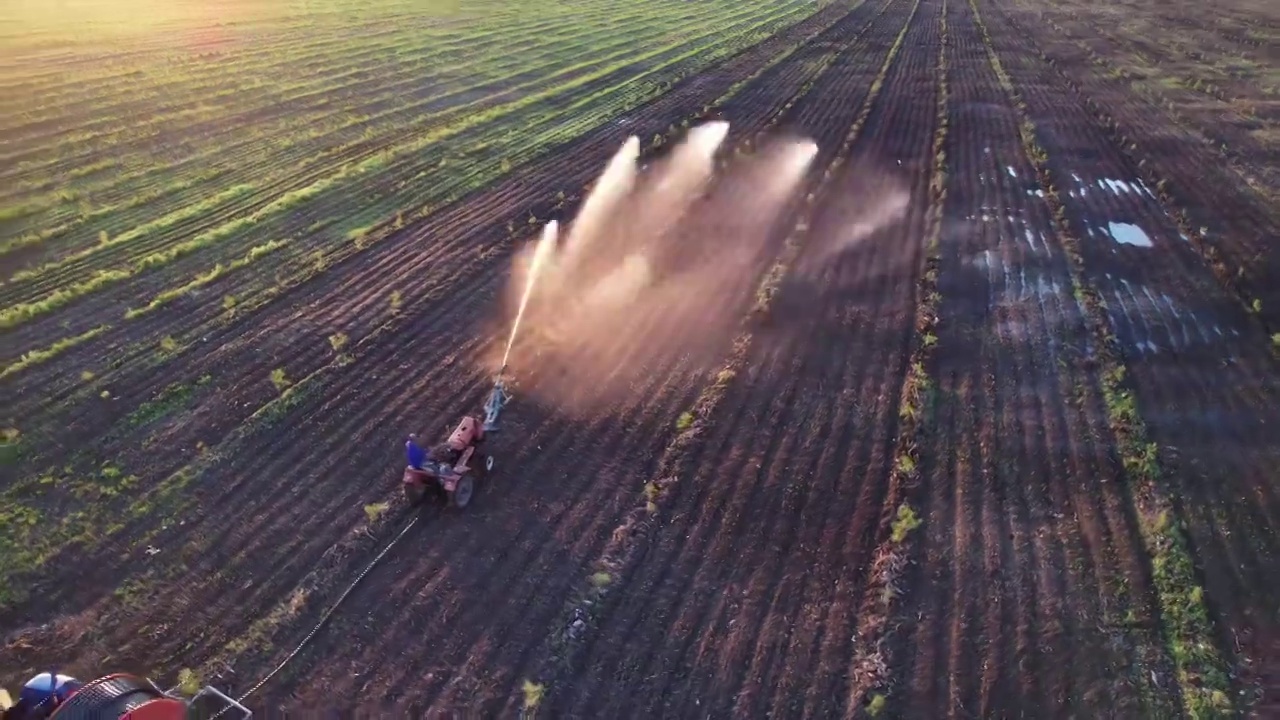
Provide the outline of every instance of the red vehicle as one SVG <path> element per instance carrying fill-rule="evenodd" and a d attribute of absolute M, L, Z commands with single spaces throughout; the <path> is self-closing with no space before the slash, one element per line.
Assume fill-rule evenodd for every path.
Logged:
<path fill-rule="evenodd" d="M 477 417 L 469 416 L 463 418 L 445 444 L 433 450 L 433 459 L 424 463 L 422 471 L 406 465 L 402 479 L 404 495 L 411 506 L 422 502 L 428 492 L 441 493 L 449 506 L 460 508 L 466 507 L 472 498 L 475 480 L 490 471 L 494 465 L 494 457 L 484 453 L 478 448 L 485 440 L 486 430 Z"/>
<path fill-rule="evenodd" d="M 0 690 L 0 718 L 7 720 L 192 720 L 196 718 L 220 718 L 224 720 L 248 720 L 253 714 L 240 703 L 212 687 L 206 686 L 189 698 L 181 694 L 178 687 L 165 692 L 148 679 L 127 673 L 116 673 L 83 684 L 73 678 L 46 671 L 28 681 L 15 705 L 6 691 Z"/>

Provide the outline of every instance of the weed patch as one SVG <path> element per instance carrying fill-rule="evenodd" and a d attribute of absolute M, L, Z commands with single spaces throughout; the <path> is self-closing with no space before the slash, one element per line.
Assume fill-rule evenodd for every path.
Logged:
<path fill-rule="evenodd" d="M 892 525 L 891 534 L 891 541 L 895 543 L 899 543 L 903 542 L 911 531 L 920 526 L 922 522 L 911 507 L 905 503 L 899 506 L 896 518 Z"/>
<path fill-rule="evenodd" d="M 192 398 L 196 390 L 195 386 L 178 383 L 166 387 L 154 398 L 144 403 L 126 417 L 124 425 L 134 428 L 149 424 L 169 415 L 184 407 Z"/>
<path fill-rule="evenodd" d="M 374 523 L 390 508 L 389 503 L 383 502 L 370 504 L 364 506 L 364 511 L 369 523 Z"/>

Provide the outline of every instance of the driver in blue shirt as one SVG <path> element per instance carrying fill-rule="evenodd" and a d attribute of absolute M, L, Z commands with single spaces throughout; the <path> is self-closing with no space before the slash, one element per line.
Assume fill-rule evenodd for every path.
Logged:
<path fill-rule="evenodd" d="M 417 441 L 419 437 L 415 434 L 410 434 L 405 445 L 408 464 L 409 467 L 420 471 L 425 469 L 426 463 L 432 460 L 430 452 L 421 447 Z"/>

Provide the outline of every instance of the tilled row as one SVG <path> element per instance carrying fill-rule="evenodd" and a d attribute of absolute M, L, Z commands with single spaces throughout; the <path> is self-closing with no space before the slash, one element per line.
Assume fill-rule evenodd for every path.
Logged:
<path fill-rule="evenodd" d="M 532 45 L 519 54 L 520 64 L 510 64 L 506 59 L 470 68 L 475 58 L 460 58 L 450 67 L 446 58 L 438 58 L 428 72 L 410 73 L 414 77 L 389 84 L 394 75 L 356 84 L 364 91 L 350 99 L 356 103 L 344 112 L 342 76 L 328 76 L 329 93 L 310 92 L 307 97 L 324 100 L 316 117 L 292 116 L 309 130 L 303 132 L 281 126 L 259 113 L 248 114 L 254 133 L 246 135 L 244 126 L 232 124 L 236 116 L 220 116 L 216 134 L 199 127 L 184 127 L 183 137 L 160 136 L 143 138 L 163 145 L 168 175 L 180 174 L 194 167 L 225 166 L 236 170 L 234 183 L 261 176 L 264 165 L 274 171 L 295 168 L 300 171 L 319 159 L 330 165 L 357 161 L 392 144 L 459 118 L 461 113 L 485 111 L 532 93 L 545 91 L 633 56 L 636 44 L 660 38 L 678 39 L 706 26 L 709 18 L 720 18 L 726 28 L 749 13 L 728 14 L 722 9 L 703 9 L 675 15 L 679 30 L 655 22 L 648 12 L 612 13 L 613 26 L 600 30 L 589 14 L 575 19 L 574 33 L 561 39 L 536 23 L 504 38 L 503 42 L 519 44 L 531 38 L 552 39 L 549 45 Z M 115 175 L 107 183 L 79 182 L 74 189 L 89 196 L 97 206 L 122 201 L 154 181 L 149 166 Z M 276 142 L 264 150 L 262 136 L 274 134 Z M 164 205 L 147 209 L 155 216 L 164 212 Z M 399 102 L 386 108 L 385 93 Z"/>
<path fill-rule="evenodd" d="M 285 289 L 286 300 L 248 318 L 253 305 L 240 297 L 231 322 L 218 322 L 226 314 L 219 303 L 204 301 L 214 289 L 203 290 L 178 308 L 182 313 L 142 318 L 130 332 L 100 338 L 70 351 L 55 363 L 26 372 L 16 384 L 11 411 L 24 417 L 24 428 L 35 438 L 42 424 L 40 407 L 59 407 L 71 416 L 71 433 L 58 432 L 59 440 L 81 447 L 147 400 L 157 387 L 183 382 L 209 374 L 225 389 L 227 370 L 255 386 L 248 394 L 254 409 L 266 401 L 264 377 L 279 366 L 293 378 L 304 377 L 333 359 L 326 337 L 339 331 L 356 342 L 387 320 L 391 295 L 402 297 L 405 313 L 476 281 L 475 272 L 492 266 L 493 256 L 508 247 L 511 239 L 502 228 L 524 223 L 530 209 L 545 214 L 556 201 L 550 188 L 574 189 L 585 183 L 599 161 L 630 128 L 640 132 L 665 130 L 673 112 L 686 112 L 696 93 L 714 94 L 728 88 L 731 76 L 687 81 L 682 90 L 628 114 L 623 125 L 603 127 L 556 151 L 528 171 L 468 197 L 432 216 L 423 227 L 407 230 L 370 251 L 346 256 L 347 261 L 302 286 Z M 91 393 L 63 368 L 83 363 L 93 356 L 109 356 L 127 365 L 118 373 L 101 371 Z M 815 26 L 806 23 L 778 36 L 725 67 L 745 67 L 780 49 L 787 40 Z M 156 358 L 158 344 L 168 336 L 195 343 L 194 350 L 174 359 Z M 43 389 L 41 405 L 20 389 L 35 384 Z M 115 400 L 105 406 L 98 398 L 98 388 L 107 389 Z M 291 356 L 285 364 L 275 350 L 286 348 Z M 836 16 L 823 12 L 814 22 L 833 21 Z M 256 330 L 263 329 L 273 343 L 265 345 Z M 207 443 L 218 437 L 216 432 L 200 438 Z M 555 160 L 572 156 L 572 166 Z M 175 332 L 188 327 L 195 336 Z"/>
<path fill-rule="evenodd" d="M 231 327 L 205 337 L 212 354 L 191 358 L 200 361 L 196 367 L 165 368 L 187 372 L 176 376 L 141 372 L 132 398 L 135 408 L 156 386 L 171 386 L 181 378 L 205 377 L 209 380 L 184 424 L 145 429 L 157 433 L 146 439 L 151 451 L 136 464 L 130 462 L 128 470 L 151 480 L 142 489 L 147 494 L 158 479 L 189 471 L 192 462 L 189 448 L 198 443 L 214 445 L 219 438 L 234 436 L 241 423 L 271 398 L 261 391 L 270 387 L 262 381 L 279 362 L 275 353 L 290 346 L 278 344 L 281 331 L 268 322 L 256 339 L 244 334 L 245 327 Z M 476 327 L 477 317 L 468 303 L 497 294 L 505 268 L 496 248 L 484 253 L 469 253 L 464 249 L 453 253 L 469 262 L 446 269 L 438 276 L 447 282 L 468 287 L 468 295 L 446 298 L 440 287 L 427 287 L 411 294 L 408 290 L 402 311 L 392 318 L 397 330 L 412 319 L 425 324 L 408 332 L 465 336 Z M 744 74 L 790 43 L 833 23 L 845 13 L 839 6 L 826 10 L 805 23 L 734 59 L 723 69 Z M 576 164 L 550 162 L 532 170 L 539 175 L 565 174 L 586 180 L 595 169 L 592 162 L 618 128 L 607 126 L 577 142 Z M 513 179 L 478 199 L 481 205 L 502 216 L 522 217 L 526 210 L 508 205 L 512 186 L 529 198 L 547 194 L 548 183 L 540 182 L 530 185 Z M 649 127 L 666 127 L 668 120 L 683 107 L 701 107 L 702 97 L 686 91 L 669 96 L 631 115 Z M 502 237 L 501 226 L 483 222 L 483 212 L 478 218 L 473 207 L 456 206 L 452 216 L 455 227 L 467 226 L 471 231 L 449 245 L 456 248 L 486 237 Z M 123 410 L 105 410 L 91 406 L 73 422 L 102 432 L 122 419 Z M 316 342 L 327 351 L 313 353 L 313 368 L 344 374 L 358 370 L 334 359 L 321 333 Z M 318 297 L 332 298 L 333 287 L 311 288 L 317 295 L 292 298 L 315 311 L 331 313 L 338 303 L 318 301 Z M 106 448 L 113 462 L 144 439 L 137 434 Z M 296 326 L 298 306 L 271 308 L 286 326 Z M 347 276 L 341 288 L 358 292 L 370 290 L 368 281 Z M 348 353 L 361 356 L 360 339 L 375 345 L 387 332 L 354 339 Z M 437 345 L 432 353 L 446 353 L 421 365 L 432 368 L 456 348 Z M 399 258 L 382 259 L 390 268 L 403 263 L 412 249 L 399 247 Z M 295 381 L 308 375 L 290 366 L 287 375 Z M 141 531 L 131 526 L 123 535 L 125 539 L 138 537 Z M 733 82 L 732 75 L 715 79 L 724 88 Z M 94 566 L 92 558 L 77 555 L 88 567 Z M 374 287 L 385 303 L 386 287 Z M 142 524 L 161 522 L 156 517 L 140 520 Z M 542 197 L 544 209 L 554 200 Z M 499 240 L 499 248 L 508 245 L 509 239 Z M 223 354 L 230 350 L 238 351 L 241 356 Z M 74 437 L 77 429 L 73 424 L 69 434 Z M 358 306 L 346 305 L 347 314 Z M 198 458 L 193 463 L 198 466 L 205 460 Z M 468 308 L 459 312 L 459 302 Z M 384 356 L 391 346 L 382 346 Z"/>
<path fill-rule="evenodd" d="M 1013 716 L 1049 707 L 1063 713 L 1152 712 L 1170 705 L 1150 684 L 1149 668 L 1168 676 L 1157 634 L 1143 630 L 1151 620 L 1141 545 L 1114 467 L 1097 374 L 1087 359 L 1089 342 L 1081 308 L 1073 297 L 1070 271 L 1031 163 L 1020 142 L 1018 114 L 994 72 L 967 2 L 952 2 L 949 15 L 951 112 L 947 150 L 949 186 L 939 284 L 942 301 L 938 333 L 936 441 L 924 454 L 923 556 L 909 583 L 899 621 L 911 623 L 896 680 L 907 687 L 908 716 L 939 716 L 957 705 L 981 716 Z"/>
<path fill-rule="evenodd" d="M 1054 183 L 1068 191 L 1060 194 L 1071 226 L 1092 231 L 1080 239 L 1088 279 L 1106 301 L 1110 322 L 1125 354 L 1124 361 L 1135 386 L 1137 403 L 1173 485 L 1210 598 L 1233 628 L 1249 637 L 1261 623 L 1279 620 L 1267 580 L 1280 570 L 1280 497 L 1271 469 L 1280 459 L 1274 428 L 1280 421 L 1280 387 L 1276 362 L 1258 328 L 1215 282 L 1153 198 L 1141 189 L 1103 190 L 1102 178 L 1126 178 L 1127 162 L 1094 127 L 1083 106 L 1060 102 L 1063 96 L 1047 69 L 1020 54 L 1029 48 L 1008 34 L 1008 44 L 997 48 L 1028 103 L 1034 122 L 1054 128 L 1040 136 Z M 1092 162 L 1079 159 L 1073 149 L 1085 143 L 1099 149 Z M 1125 242 L 1133 232 L 1149 233 L 1145 242 Z M 1219 639 L 1222 647 L 1236 647 L 1225 635 Z"/>
<path fill-rule="evenodd" d="M 415 339 L 410 345 L 383 343 L 371 356 L 362 354 L 355 369 L 341 374 L 341 383 L 326 390 L 332 399 L 316 407 L 304 400 L 305 405 L 289 417 L 291 437 L 319 437 L 327 440 L 305 458 L 278 452 L 280 437 L 262 432 L 234 450 L 236 455 L 217 469 L 224 482 L 209 489 L 206 508 L 224 508 L 208 515 L 187 516 L 187 525 L 155 536 L 156 544 L 181 548 L 184 536 L 191 535 L 191 549 L 179 557 L 210 551 L 210 568 L 220 568 L 223 575 L 202 583 L 172 584 L 174 613 L 204 607 L 203 618 L 227 612 L 246 623 L 254 605 L 284 596 L 292 586 L 278 579 L 291 573 L 295 581 L 327 546 L 315 537 L 333 537 L 334 517 L 343 517 L 343 509 L 357 515 L 361 500 L 370 501 L 388 491 L 385 483 L 372 487 L 361 483 L 325 481 L 326 492 L 311 492 L 319 477 L 357 478 L 385 457 L 386 428 L 351 409 L 414 417 L 417 411 L 430 410 L 430 417 L 451 416 L 468 406 L 480 389 L 476 385 L 457 387 L 466 372 L 452 366 L 469 361 L 480 345 L 473 339 L 445 349 L 445 356 L 430 359 L 441 352 L 436 336 L 468 338 L 474 329 L 477 309 L 499 289 L 500 267 L 488 272 L 487 287 L 478 287 L 461 305 L 451 302 L 408 313 L 407 337 Z M 240 572 L 262 571 L 259 551 L 279 559 L 264 581 L 228 594 L 226 580 Z M 422 406 L 418 390 L 445 384 L 459 391 L 440 405 Z M 152 534 L 148 526 L 159 519 L 145 518 L 122 534 L 123 542 Z M 211 650 L 243 628 L 229 618 L 227 633 L 205 638 L 200 644 Z M 564 424 L 540 430 L 546 437 L 573 437 Z M 654 416 L 661 424 L 674 415 L 670 407 L 655 402 Z M 684 403 L 677 392 L 682 372 L 670 369 L 675 395 L 668 393 L 670 403 Z M 582 456 L 601 441 L 598 435 L 583 439 L 589 447 L 575 446 L 571 452 Z M 525 508 L 537 498 L 537 484 L 532 484 L 528 500 L 513 503 L 512 508 Z M 272 494 L 260 504 L 262 478 L 271 478 Z M 500 530 L 477 535 L 491 542 L 506 537 Z M 556 467 L 555 454 L 549 459 L 540 452 L 533 456 Z M 654 123 L 658 108 L 640 117 Z M 352 455 L 344 454 L 352 446 L 366 448 Z M 739 73 L 750 70 L 750 64 L 739 62 Z M 433 369 L 425 378 L 419 374 L 422 366 Z M 371 389 L 367 379 L 380 377 L 380 382 Z M 304 544 L 311 552 L 300 552 L 294 543 Z M 124 548 L 107 546 L 103 551 L 112 553 Z M 329 461 L 308 462 L 317 455 Z M 769 43 L 776 53 L 780 43 Z M 685 102 L 698 97 L 683 95 Z M 164 584 L 163 572 L 156 581 Z"/>
<path fill-rule="evenodd" d="M 394 691 L 388 699 L 398 708 L 411 711 L 427 704 L 446 707 L 465 701 L 469 707 L 500 707 L 508 701 L 508 693 L 519 670 L 529 661 L 528 654 L 536 648 L 547 628 L 556 625 L 552 622 L 559 613 L 559 602 L 547 603 L 541 597 L 549 593 L 534 589 L 558 586 L 560 580 L 546 577 L 541 569 L 531 574 L 527 569 L 520 575 L 519 586 L 529 588 L 529 599 L 522 604 L 505 595 L 500 616 L 490 618 L 480 639 L 466 634 L 463 626 L 450 627 L 447 623 L 427 628 L 427 635 L 442 637 L 448 658 L 455 652 L 465 652 L 452 665 L 462 665 L 455 676 L 450 672 L 419 689 Z M 594 527 L 595 534 L 583 534 L 575 530 L 575 517 L 592 518 L 583 508 L 594 508 L 601 503 L 600 491 L 625 493 L 621 498 L 631 497 L 643 478 L 655 470 L 650 466 L 641 466 L 620 471 L 605 481 L 597 477 L 591 485 L 579 491 L 570 515 L 555 525 L 557 536 L 594 538 L 596 546 L 577 544 L 574 549 L 590 549 L 592 553 L 580 557 L 575 554 L 577 571 L 569 580 L 579 580 L 586 572 L 586 560 L 600 552 L 599 543 L 613 533 L 619 514 L 617 507 L 603 516 L 611 519 L 608 525 Z M 510 589 L 511 583 L 503 579 L 507 573 L 531 564 L 522 554 L 498 565 L 493 578 L 476 587 L 475 591 L 502 593 Z M 412 578 L 422 578 L 421 582 L 410 579 L 406 582 L 411 588 L 457 570 L 431 562 L 424 564 L 419 557 L 413 565 Z M 334 652 L 356 663 L 355 653 L 364 647 L 378 647 L 382 643 L 358 628 L 351 633 L 366 639 L 353 648 L 328 648 L 325 664 L 331 664 Z M 405 600 L 409 606 L 395 617 L 418 617 L 424 609 L 429 617 L 432 606 L 440 600 L 426 596 L 409 596 Z M 577 457 L 580 451 L 576 446 L 560 450 L 542 445 L 530 463 L 532 473 L 546 455 Z M 423 671 L 409 662 L 406 667 L 379 681 L 397 687 L 397 678 L 404 674 L 418 678 Z M 780 111 L 788 100 L 786 94 L 757 98 L 757 102 L 769 105 Z M 379 579 L 387 575 L 380 569 L 370 579 L 370 594 L 378 594 Z M 378 622 L 370 629 L 376 632 L 399 623 L 396 619 L 386 617 L 385 622 Z M 827 97 L 826 93 L 814 94 L 827 87 L 817 83 L 805 97 Z M 549 550 L 535 545 L 525 551 L 543 558 Z M 799 65 L 808 62 L 804 53 L 797 53 L 797 57 L 787 59 Z M 303 683 L 309 688 L 325 686 L 309 676 Z M 510 546 L 509 539 L 499 537 L 494 544 L 498 547 Z M 650 435 L 644 445 L 651 445 L 654 435 L 642 429 L 638 435 Z M 657 375 L 671 375 L 670 369 L 658 368 Z M 440 528 L 451 537 L 454 529 L 451 525 Z M 630 438 L 635 430 L 617 430 Z M 688 397 L 675 407 L 688 407 Z M 674 411 L 665 416 L 669 424 L 674 417 Z M 465 602 L 460 598 L 447 594 L 456 603 Z M 433 664 L 441 659 L 437 654 L 431 654 Z M 465 601 L 481 605 L 482 601 L 473 598 Z M 415 643 L 396 643 L 406 645 L 406 653 Z M 591 438 L 587 443 L 593 447 L 597 442 Z M 335 666 L 341 667 L 346 664 L 340 659 Z M 567 597 L 569 588 L 558 597 Z M 559 569 L 553 565 L 547 572 Z M 502 498 L 504 505 L 510 498 Z M 338 677 L 328 682 L 339 682 Z"/>
<path fill-rule="evenodd" d="M 152 115 L 186 106 L 187 98 L 175 97 L 175 90 L 192 86 L 190 74 L 200 73 L 208 62 L 193 58 L 189 68 L 179 63 L 175 77 L 160 80 L 141 93 L 137 91 L 137 66 L 162 61 L 152 48 L 133 46 L 127 51 L 108 52 L 96 57 L 87 52 L 69 53 L 58 60 L 43 59 L 41 70 L 29 67 L 23 69 L 23 82 L 4 82 L 5 99 L 13 98 L 13 106 L 28 105 L 21 122 L 3 125 L 7 138 L 12 138 L 15 147 L 34 146 L 73 131 L 84 131 L 128 116 L 131 110 Z M 319 73 L 331 68 L 324 62 L 338 62 L 348 66 L 357 65 L 364 56 L 385 52 L 391 39 L 403 34 L 404 28 L 387 27 L 381 20 L 322 30 L 312 25 L 300 33 L 291 33 L 289 28 L 278 29 L 270 40 L 260 33 L 254 46 L 240 49 L 229 72 L 222 72 L 222 79 L 237 81 L 237 70 L 243 67 L 245 74 L 287 72 L 288 66 L 297 63 L 299 71 L 312 66 Z M 10 180 L 22 180 L 28 170 L 39 169 L 31 157 L 18 152 L 5 154 L 6 167 L 0 177 Z M 350 54 L 336 59 L 332 52 L 335 45 L 351 41 L 355 36 L 368 41 Z M 89 123 L 66 112 L 72 108 L 92 114 Z M 195 84 L 194 89 L 215 92 L 219 86 Z M 34 103 L 28 99 L 33 92 L 42 94 Z M 320 65 L 309 65 L 316 59 L 322 60 Z M 281 56 L 282 51 L 292 51 L 290 55 Z"/>
<path fill-rule="evenodd" d="M 1021 136 L 1026 154 L 1034 163 L 1041 188 L 1054 212 L 1054 225 L 1070 262 L 1072 285 L 1077 299 L 1085 309 L 1106 412 L 1142 542 L 1150 560 L 1151 586 L 1161 633 L 1168 647 L 1178 699 L 1184 713 L 1196 717 L 1229 717 L 1234 701 L 1231 672 L 1221 649 L 1225 641 L 1220 620 L 1211 609 L 1212 597 L 1197 569 L 1195 543 L 1188 538 L 1180 507 L 1181 497 L 1168 481 L 1161 449 L 1138 410 L 1126 360 L 1126 348 L 1118 341 L 1106 300 L 1091 277 L 1094 272 L 1085 258 L 1092 229 L 1072 217 L 1039 134 L 1044 133 L 1036 121 L 1045 115 L 1034 112 L 1027 95 L 1041 91 L 1039 87 L 1023 88 L 1006 67 L 999 50 L 1008 47 L 1009 37 L 991 32 L 979 13 L 976 0 L 970 2 L 996 75 L 1018 110 Z M 1019 57 L 1014 60 L 1038 68 L 1035 62 Z"/>
<path fill-rule="evenodd" d="M 1175 5 L 1145 0 L 1134 0 L 1120 4 L 1117 9 L 1130 15 L 1145 15 L 1155 20 L 1157 25 L 1171 27 L 1190 33 L 1204 45 L 1222 50 L 1226 54 L 1242 57 L 1256 56 L 1259 50 L 1265 53 L 1272 51 L 1256 37 L 1247 37 L 1239 30 L 1244 28 L 1275 32 L 1280 26 L 1274 17 L 1267 17 L 1266 12 L 1272 9 L 1269 3 L 1248 1 L 1222 4 L 1216 7 L 1214 16 L 1207 18 L 1198 17 Z"/>
<path fill-rule="evenodd" d="M 625 30 L 627 19 L 643 13 L 652 19 L 653 8 L 632 14 L 626 10 L 592 14 L 590 6 L 578 5 L 570 11 L 548 12 L 533 20 L 525 14 L 486 10 L 483 22 L 443 32 L 430 18 L 410 17 L 394 25 L 378 19 L 370 26 L 343 24 L 328 32 L 311 24 L 299 25 L 300 32 L 283 31 L 258 37 L 252 48 L 238 48 L 230 64 L 221 59 L 198 61 L 184 73 L 139 87 L 136 78 L 125 77 L 119 85 L 82 73 L 67 73 L 81 94 L 35 110 L 47 116 L 27 126 L 41 133 L 21 139 L 19 129 L 6 135 L 33 148 L 5 155 L 9 172 L 1 175 L 15 183 L 55 177 L 92 162 L 95 152 L 114 147 L 118 155 L 136 149 L 190 147 L 217 137 L 236 137 L 236 127 L 225 124 L 240 119 L 263 121 L 317 109 L 332 109 L 348 95 L 375 102 L 361 107 L 365 116 L 392 109 L 430 109 L 424 101 L 465 79 L 487 85 L 503 62 L 486 62 L 485 54 L 514 42 L 522 46 L 521 59 L 534 68 L 533 60 L 543 55 L 532 50 L 563 45 L 561 38 L 604 29 Z M 73 132 L 83 141 L 47 160 L 40 159 L 50 140 Z M 213 119 L 189 105 L 192 97 L 201 97 L 230 112 Z M 291 84 L 262 83 L 261 78 L 299 78 Z M 161 61 L 153 56 L 134 60 L 134 69 Z M 47 83 L 41 89 L 45 96 L 56 95 L 57 88 Z M 146 117 L 147 123 L 127 125 L 126 118 Z M 514 81 L 535 79 L 522 73 L 511 76 Z M 422 53 L 403 53 L 407 46 L 423 49 Z M 689 9 L 689 19 L 705 13 Z"/>
<path fill-rule="evenodd" d="M 635 44 L 661 36 L 645 12 L 617 14 L 609 39 L 596 36 L 554 38 L 552 44 L 539 52 L 527 49 L 502 77 L 471 77 L 469 86 L 453 86 L 445 80 L 418 72 L 396 84 L 381 76 L 376 86 L 366 78 L 354 79 L 350 111 L 359 111 L 360 122 L 351 122 L 343 110 L 343 87 L 333 75 L 326 76 L 326 92 L 315 93 L 318 113 L 308 117 L 306 108 L 289 108 L 289 102 L 280 102 L 292 127 L 273 125 L 273 118 L 254 113 L 245 118 L 221 114 L 212 126 L 226 132 L 211 133 L 195 125 L 184 125 L 185 143 L 161 136 L 145 139 L 164 147 L 163 177 L 182 178 L 184 173 L 226 168 L 221 185 L 252 184 L 256 191 L 237 207 L 237 213 L 250 213 L 293 188 L 305 186 L 342 163 L 355 163 L 393 144 L 456 120 L 463 109 L 478 113 L 522 94 L 543 91 L 584 75 L 635 48 Z M 156 246 L 218 226 L 228 219 L 220 213 L 207 213 L 166 231 L 150 242 L 132 242 L 109 251 L 92 249 L 100 228 L 114 238 L 134 230 L 141 216 L 136 212 L 120 212 L 94 224 L 89 231 L 72 233 L 57 241 L 40 243 L 19 256 L 27 262 L 37 257 L 45 264 L 58 262 L 57 272 L 41 272 L 40 283 L 10 281 L 0 287 L 0 301 L 28 301 L 87 269 L 143 255 Z M 95 209 L 127 201 L 158 182 L 152 158 L 143 170 L 114 174 L 109 183 L 78 185 L 74 189 L 92 199 Z M 198 203 L 211 193 L 203 182 L 191 190 L 158 198 L 142 207 L 146 218 L 159 218 Z M 679 18 L 692 26 L 722 14 L 706 10 Z M 94 265 L 67 262 L 76 251 L 93 253 Z M 518 44 L 546 30 L 534 24 L 525 35 L 503 39 Z M 383 109 L 382 95 L 395 99 L 418 98 L 414 102 Z M 6 254 L 6 274 L 21 266 L 12 255 Z M 291 131 L 301 127 L 312 130 L 295 143 Z M 269 149 L 262 148 L 266 137 L 275 138 Z M 271 178 L 282 174 L 288 182 L 271 182 Z M 442 58 L 432 66 L 434 71 L 448 62 Z M 340 128 L 328 128 L 335 120 L 344 121 Z M 125 152 L 123 148 L 110 148 L 113 155 Z"/>
<path fill-rule="evenodd" d="M 925 198 L 928 138 L 932 133 L 932 63 L 920 59 L 936 46 L 936 3 L 896 3 L 832 65 L 786 125 L 820 142 L 819 167 L 840 160 L 820 189 L 796 262 L 769 308 L 770 320 L 752 330 L 752 349 L 725 394 L 658 511 L 660 520 L 624 574 L 581 653 L 555 680 L 550 715 L 591 716 L 781 715 L 838 716 L 854 713 L 861 703 L 851 687 L 857 600 L 883 493 L 907 336 L 910 332 L 922 210 L 915 210 L 904 226 L 875 233 L 850 253 L 826 259 L 812 256 L 849 231 L 848 203 L 865 189 L 869 171 L 896 173 L 916 201 Z"/>
<path fill-rule="evenodd" d="M 741 43 L 743 34 L 767 33 L 806 11 L 793 0 L 787 4 L 738 11 L 720 27 L 706 19 L 681 31 L 672 41 L 635 55 L 621 54 L 605 67 L 526 95 L 508 97 L 486 109 L 476 108 L 433 129 L 417 127 L 399 131 L 404 139 L 385 138 L 363 144 L 362 159 L 336 159 L 277 180 L 234 205 L 251 205 L 228 221 L 188 238 L 163 232 L 105 250 L 106 254 L 124 253 L 117 261 L 94 267 L 123 274 L 89 273 L 73 283 L 54 277 L 56 285 L 38 288 L 40 294 L 15 303 L 4 311 L 17 326 L 7 330 L 8 345 L 20 352 L 38 348 L 65 334 L 75 335 L 104 322 L 113 322 L 141 298 L 149 298 L 271 238 L 294 238 L 290 245 L 272 256 L 272 264 L 287 262 L 286 268 L 310 265 L 312 253 L 353 240 L 310 231 L 317 223 L 353 217 L 368 217 L 377 212 L 392 214 L 405 197 L 441 201 L 472 183 L 472 173 L 499 171 L 503 162 L 518 166 L 547 143 L 543 138 L 564 136 L 563 126 L 584 122 L 579 116 L 608 115 L 636 103 L 635 95 L 655 86 L 651 73 L 668 77 L 702 69 L 705 54 L 724 51 L 726 38 Z M 231 273 L 209 289 L 241 297 L 270 288 L 267 272 Z M 167 321 L 170 335 L 191 330 L 182 317 L 161 317 L 149 322 Z M 508 130 L 522 120 L 530 126 L 518 145 Z M 439 168 L 455 163 L 463 170 L 441 177 Z M 221 303 L 206 303 L 216 311 Z"/>
<path fill-rule="evenodd" d="M 1154 196 L 1226 290 L 1263 323 L 1264 328 L 1253 330 L 1261 342 L 1269 342 L 1263 335 L 1280 330 L 1280 255 L 1270 251 L 1274 238 L 1280 237 L 1280 215 L 1225 166 L 1221 154 L 1174 122 L 1165 111 L 1083 69 L 1070 40 L 1054 32 L 1044 32 L 1042 37 L 1029 35 L 1023 23 L 1006 11 L 994 15 L 1003 29 L 999 36 L 1019 39 L 1018 48 L 1031 49 L 1052 67 L 1039 66 L 1033 81 L 1057 98 L 1071 98 L 1070 106 L 1083 109 L 1076 119 L 1089 136 L 1106 142 L 1114 160 L 1128 171 L 1121 177 L 1105 178 L 1125 185 L 1095 188 L 1099 191 L 1131 192 Z M 1146 180 L 1142 186 L 1128 187 L 1137 179 Z"/>
<path fill-rule="evenodd" d="M 1134 92 L 1166 108 L 1170 116 L 1195 131 L 1218 150 L 1237 175 L 1265 198 L 1277 198 L 1280 186 L 1280 146 L 1257 131 L 1280 121 L 1280 110 L 1271 108 L 1266 92 L 1259 86 L 1216 68 L 1244 60 L 1237 55 L 1207 49 L 1183 38 L 1182 49 L 1158 34 L 1149 38 L 1117 33 L 1104 20 L 1092 19 L 1077 8 L 1071 16 L 1052 20 L 1054 28 L 1086 49 L 1100 72 L 1127 82 Z M 1133 61 L 1160 68 L 1161 82 L 1141 79 L 1127 67 Z M 1189 43 L 1194 50 L 1185 49 Z"/>

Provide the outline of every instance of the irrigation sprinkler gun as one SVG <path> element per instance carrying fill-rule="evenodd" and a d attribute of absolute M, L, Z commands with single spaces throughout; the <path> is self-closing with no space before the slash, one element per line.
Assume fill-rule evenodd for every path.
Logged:
<path fill-rule="evenodd" d="M 507 391 L 504 376 L 506 365 L 504 364 L 497 373 L 494 385 L 484 406 L 485 414 L 483 428 L 485 432 L 494 432 L 498 430 L 497 421 L 502 409 L 511 400 L 511 394 Z"/>

